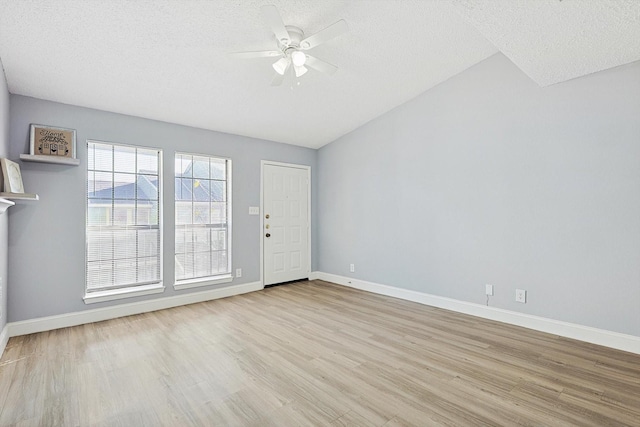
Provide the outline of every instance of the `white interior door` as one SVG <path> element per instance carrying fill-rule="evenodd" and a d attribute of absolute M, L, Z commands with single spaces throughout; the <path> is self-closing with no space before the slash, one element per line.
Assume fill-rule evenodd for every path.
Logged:
<path fill-rule="evenodd" d="M 309 174 L 309 169 L 302 167 L 263 164 L 263 254 L 264 284 L 268 285 L 307 278 L 309 274 Z"/>

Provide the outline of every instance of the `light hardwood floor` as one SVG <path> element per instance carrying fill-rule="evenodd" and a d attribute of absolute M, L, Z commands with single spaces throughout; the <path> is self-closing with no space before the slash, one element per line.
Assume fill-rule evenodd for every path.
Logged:
<path fill-rule="evenodd" d="M 317 281 L 291 284 L 239 296 L 76 327 L 12 338 L 0 362 L 0 425 L 33 426 L 113 425 L 118 426 L 362 426 L 583 425 L 587 426 L 640 425 L 640 356 Z"/>

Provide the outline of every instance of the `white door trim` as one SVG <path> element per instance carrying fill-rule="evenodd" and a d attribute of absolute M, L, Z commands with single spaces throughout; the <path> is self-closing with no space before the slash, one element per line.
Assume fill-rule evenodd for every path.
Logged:
<path fill-rule="evenodd" d="M 264 288 L 264 241 L 263 237 L 264 231 L 264 166 L 269 165 L 302 169 L 307 171 L 307 185 L 308 189 L 307 193 L 308 199 L 308 213 L 307 236 L 308 248 L 307 246 L 308 258 L 308 266 L 309 274 L 311 274 L 311 223 L 312 219 L 311 208 L 311 166 L 273 161 L 265 160 L 261 160 L 260 181 L 260 249 L 260 283 Z"/>

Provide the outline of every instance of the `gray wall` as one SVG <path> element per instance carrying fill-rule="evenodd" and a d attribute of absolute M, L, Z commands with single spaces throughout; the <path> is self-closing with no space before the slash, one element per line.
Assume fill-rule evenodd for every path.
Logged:
<path fill-rule="evenodd" d="M 202 288 L 175 292 L 172 287 L 174 275 L 173 250 L 174 245 L 173 176 L 173 158 L 175 150 L 214 155 L 231 158 L 233 165 L 233 268 L 243 268 L 243 278 L 233 280 L 233 284 L 259 281 L 259 247 L 261 233 L 258 216 L 248 216 L 248 206 L 260 206 L 260 161 L 264 159 L 312 166 L 312 194 L 316 194 L 316 150 L 198 129 L 19 96 L 10 95 L 11 135 L 10 158 L 17 159 L 21 153 L 29 153 L 29 124 L 35 123 L 76 129 L 78 157 L 81 161 L 80 167 L 21 162 L 25 191 L 39 194 L 40 202 L 24 202 L 10 209 L 9 250 L 9 321 L 17 321 L 169 296 L 208 289 Z M 83 301 L 85 281 L 85 251 L 86 139 L 92 139 L 162 148 L 164 152 L 164 262 L 165 294 L 87 305 Z M 312 195 L 312 224 L 315 224 L 315 201 Z M 315 250 L 312 246 L 312 266 L 315 270 Z M 316 238 L 315 225 L 312 230 L 312 245 Z"/>
<path fill-rule="evenodd" d="M 495 284 L 495 293 L 488 305 L 515 311 L 640 336 L 640 62 L 541 89 L 499 53 L 318 151 L 319 270 L 326 272 L 480 304 L 485 304 L 485 283 Z M 515 288 L 528 290 L 527 305 L 514 302 Z M 356 265 L 356 273 L 348 273 L 349 262 Z"/>
<path fill-rule="evenodd" d="M 7 323 L 8 267 L 8 225 L 9 211 L 4 212 L 0 217 L 0 291 L 2 295 L 0 299 L 0 333 Z M 8 90 L 2 62 L 0 60 L 0 157 L 6 158 L 9 154 L 9 116 L 9 102 L 10 96 Z M 4 189 L 0 187 L 0 192 Z M 0 170 L 0 176 L 2 175 Z M 8 208 L 13 209 L 14 207 Z"/>

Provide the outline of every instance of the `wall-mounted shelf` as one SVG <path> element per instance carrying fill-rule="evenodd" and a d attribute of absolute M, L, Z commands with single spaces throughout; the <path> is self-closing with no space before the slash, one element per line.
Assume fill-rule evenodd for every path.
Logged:
<path fill-rule="evenodd" d="M 31 201 L 35 201 L 39 200 L 39 196 L 37 194 L 29 193 L 16 193 L 0 192 L 0 199 L 20 200 Z M 12 202 L 10 201 L 10 203 L 14 203 Z"/>
<path fill-rule="evenodd" d="M 80 159 L 69 158 L 58 156 L 37 155 L 25 154 L 21 154 L 20 159 L 24 161 L 59 164 L 70 165 L 76 166 L 80 164 Z"/>
<path fill-rule="evenodd" d="M 0 214 L 2 214 L 10 207 L 16 204 L 13 202 L 4 198 L 0 198 Z"/>

